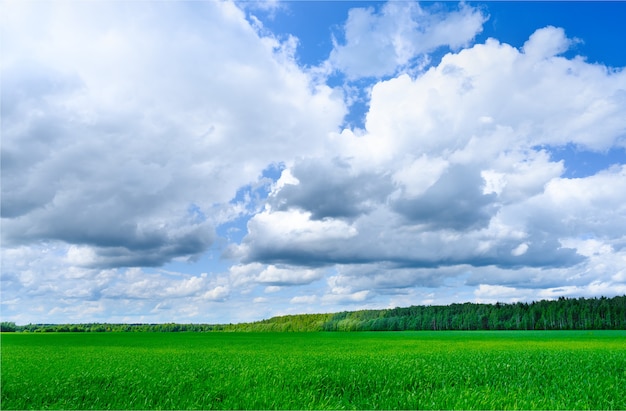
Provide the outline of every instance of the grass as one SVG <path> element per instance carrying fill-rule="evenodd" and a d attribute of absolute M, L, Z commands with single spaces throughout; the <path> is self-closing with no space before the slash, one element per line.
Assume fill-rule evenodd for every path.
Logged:
<path fill-rule="evenodd" d="M 1 389 L 2 409 L 626 409 L 626 331 L 528 332 L 266 333 L 175 333 L 1 334 Z"/>

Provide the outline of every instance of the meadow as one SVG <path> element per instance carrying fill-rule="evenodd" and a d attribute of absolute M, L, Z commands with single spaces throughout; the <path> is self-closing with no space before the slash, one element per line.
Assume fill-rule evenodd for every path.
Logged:
<path fill-rule="evenodd" d="M 626 409 L 626 331 L 445 331 L 419 332 L 296 333 L 2 333 L 1 338 L 1 409 Z"/>

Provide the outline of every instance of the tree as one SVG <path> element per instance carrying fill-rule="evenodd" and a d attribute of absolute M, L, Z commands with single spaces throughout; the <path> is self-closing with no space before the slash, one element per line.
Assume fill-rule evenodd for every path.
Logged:
<path fill-rule="evenodd" d="M 17 328 L 15 323 L 13 322 L 1 322 L 0 325 L 0 332 L 15 332 Z"/>

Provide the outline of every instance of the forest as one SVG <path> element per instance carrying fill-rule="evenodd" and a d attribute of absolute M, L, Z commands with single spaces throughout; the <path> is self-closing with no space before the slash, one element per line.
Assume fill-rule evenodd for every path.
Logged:
<path fill-rule="evenodd" d="M 529 303 L 523 302 L 509 304 L 503 303 L 490 304 L 468 303 L 445 305 L 413 306 L 402 308 L 350 311 L 325 314 L 304 314 L 280 316 L 256 322 L 233 324 L 120 324 L 98 323 L 68 324 L 39 324 L 17 325 L 12 322 L 4 322 L 0 324 L 2 332 L 273 332 L 352 331 L 453 330 L 573 330 L 626 329 L 626 295 L 609 298 L 569 298 L 561 297 L 557 300 L 543 300 Z"/>

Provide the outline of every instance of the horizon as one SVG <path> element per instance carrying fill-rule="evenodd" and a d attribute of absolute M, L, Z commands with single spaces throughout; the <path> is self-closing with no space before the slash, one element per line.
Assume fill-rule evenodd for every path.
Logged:
<path fill-rule="evenodd" d="M 610 299 L 618 297 L 626 297 L 626 295 L 620 295 L 610 298 L 603 296 L 591 297 L 587 298 L 583 297 L 575 298 L 559 297 L 558 299 L 540 300 L 535 300 L 527 302 L 503 303 L 499 302 L 491 303 L 461 302 L 456 302 L 444 305 L 416 305 L 392 308 L 353 310 L 334 312 L 293 313 L 289 314 L 278 315 L 249 322 L 229 323 L 188 323 L 166 322 L 142 323 L 141 322 L 131 323 L 92 322 L 74 323 L 43 323 L 15 324 L 16 327 L 26 327 L 30 325 L 39 326 L 78 325 L 128 325 L 132 326 L 137 325 L 168 325 L 172 324 L 181 325 L 200 325 L 219 326 L 242 325 L 267 322 L 275 319 L 287 317 L 316 316 L 341 314 L 346 313 L 350 314 L 365 311 L 389 311 L 399 309 L 407 309 L 415 307 L 425 308 L 434 307 L 449 307 L 453 305 L 463 305 L 468 304 L 472 305 L 505 306 L 513 306 L 520 304 L 532 305 L 547 302 L 560 302 L 562 298 L 569 300 L 580 300 L 581 298 L 587 300 Z M 491 330 L 494 331 L 503 331 L 501 330 Z M 603 330 L 599 329 L 592 328 L 596 330 Z"/>
<path fill-rule="evenodd" d="M 626 115 L 626 2 L 511 2 L 317 1 L 53 2 L 4 1 L 1 17 L 1 217 L 0 320 L 18 324 L 139 323 L 238 324 L 287 315 L 319 314 L 423 305 L 529 302 L 565 298 L 626 296 Z"/>

